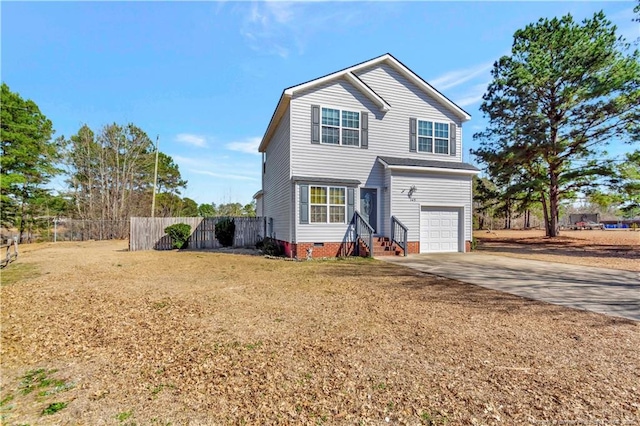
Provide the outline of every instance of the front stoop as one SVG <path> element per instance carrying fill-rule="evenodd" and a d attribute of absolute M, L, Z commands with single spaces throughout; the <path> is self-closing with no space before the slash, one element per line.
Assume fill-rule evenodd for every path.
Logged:
<path fill-rule="evenodd" d="M 394 243 L 387 237 L 375 237 L 373 247 L 373 257 L 386 256 L 399 256 L 403 253 L 401 248 Z M 360 246 L 360 252 L 362 256 L 368 256 L 369 252 L 365 245 L 361 241 Z"/>

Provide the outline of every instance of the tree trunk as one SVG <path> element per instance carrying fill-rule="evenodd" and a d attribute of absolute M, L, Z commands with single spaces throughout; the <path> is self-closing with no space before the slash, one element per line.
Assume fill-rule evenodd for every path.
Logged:
<path fill-rule="evenodd" d="M 549 215 L 548 204 L 544 193 L 542 191 L 540 195 L 540 196 L 543 209 L 543 216 L 544 220 L 545 232 L 546 236 L 550 236 L 549 221 Z"/>
<path fill-rule="evenodd" d="M 559 207 L 558 203 L 559 199 L 558 177 L 553 168 L 550 172 L 549 212 L 548 237 L 556 237 L 560 235 L 559 228 L 558 218 L 559 214 Z"/>
<path fill-rule="evenodd" d="M 26 187 L 26 182 L 23 186 L 21 201 L 20 214 L 19 238 L 19 242 L 22 243 L 23 241 L 23 236 L 25 229 L 25 201 L 27 192 Z"/>

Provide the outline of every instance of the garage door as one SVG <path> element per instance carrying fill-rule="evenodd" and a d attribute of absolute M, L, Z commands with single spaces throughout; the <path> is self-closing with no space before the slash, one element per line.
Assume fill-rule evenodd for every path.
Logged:
<path fill-rule="evenodd" d="M 460 249 L 460 229 L 461 208 L 429 207 L 421 207 L 420 236 L 420 253 L 448 252 L 458 252 Z"/>

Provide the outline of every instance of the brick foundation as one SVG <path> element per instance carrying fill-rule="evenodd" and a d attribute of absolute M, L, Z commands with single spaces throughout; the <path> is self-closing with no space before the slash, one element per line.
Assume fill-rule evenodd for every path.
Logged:
<path fill-rule="evenodd" d="M 307 249 L 312 248 L 312 258 L 335 257 L 342 257 L 354 255 L 355 243 L 350 243 L 324 242 L 319 245 L 315 245 L 319 243 L 308 242 L 298 243 L 292 243 L 278 240 L 284 246 L 285 256 L 294 258 L 305 259 L 307 256 Z M 420 254 L 420 241 L 408 241 L 408 254 Z M 471 252 L 471 241 L 465 241 L 465 252 Z"/>
<path fill-rule="evenodd" d="M 285 256 L 300 259 L 306 259 L 308 249 L 312 247 L 312 258 L 335 257 L 342 257 L 349 256 L 354 254 L 355 244 L 351 243 L 323 242 L 325 243 L 304 242 L 302 243 L 290 243 L 283 241 L 278 241 L 284 246 Z"/>
<path fill-rule="evenodd" d="M 420 253 L 420 245 L 419 241 L 409 241 L 408 244 L 408 254 L 416 254 Z"/>

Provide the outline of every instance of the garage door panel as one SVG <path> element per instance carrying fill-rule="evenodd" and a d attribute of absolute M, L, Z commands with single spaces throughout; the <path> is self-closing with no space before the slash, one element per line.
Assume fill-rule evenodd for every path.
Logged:
<path fill-rule="evenodd" d="M 433 252 L 455 252 L 459 251 L 460 246 L 460 221 L 462 213 L 460 208 L 435 207 L 422 206 L 421 210 L 420 251 L 424 253 Z"/>

